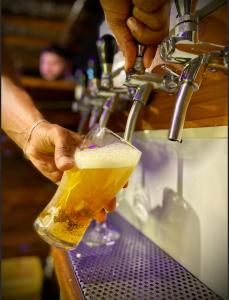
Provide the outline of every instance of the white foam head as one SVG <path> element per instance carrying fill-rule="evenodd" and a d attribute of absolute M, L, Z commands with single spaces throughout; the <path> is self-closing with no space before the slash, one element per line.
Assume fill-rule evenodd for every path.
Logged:
<path fill-rule="evenodd" d="M 109 145 L 99 148 L 79 150 L 76 150 L 74 158 L 75 158 L 75 162 L 77 167 L 81 169 L 98 168 L 109 168 L 132 167 L 136 166 L 141 156 L 141 152 L 135 148 L 129 146 L 129 145 L 122 143 L 114 143 Z"/>

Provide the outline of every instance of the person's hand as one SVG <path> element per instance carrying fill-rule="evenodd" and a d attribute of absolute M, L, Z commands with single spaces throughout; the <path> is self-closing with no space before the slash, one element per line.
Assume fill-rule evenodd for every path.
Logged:
<path fill-rule="evenodd" d="M 36 127 L 33 132 L 30 140 L 26 148 L 26 156 L 32 163 L 44 176 L 48 178 L 52 181 L 56 183 L 60 180 L 62 176 L 64 171 L 71 169 L 74 165 L 74 160 L 73 156 L 77 146 L 81 143 L 81 139 L 80 135 L 76 133 L 54 124 L 43 122 Z"/>
<path fill-rule="evenodd" d="M 56 183 L 60 180 L 62 176 L 64 171 L 71 169 L 74 165 L 74 160 L 73 156 L 77 146 L 79 146 L 82 140 L 81 136 L 74 132 L 64 128 L 58 125 L 43 122 L 36 127 L 33 132 L 30 140 L 26 148 L 26 156 L 41 173 L 46 177 L 52 181 Z M 105 221 L 107 212 L 113 212 L 116 206 L 116 199 L 114 198 L 96 215 L 96 219 L 101 222 Z M 126 187 L 127 185 L 123 186 Z"/>
<path fill-rule="evenodd" d="M 131 68 L 135 61 L 137 49 L 135 40 L 147 46 L 143 58 L 145 68 L 149 67 L 156 52 L 157 45 L 159 44 L 168 33 L 169 27 L 170 0 L 160 0 L 156 1 L 152 0 L 118 0 L 114 1 L 106 0 L 100 0 L 101 4 L 103 8 L 106 20 L 110 28 L 114 34 L 121 49 L 125 57 L 125 69 L 127 70 Z"/>
<path fill-rule="evenodd" d="M 113 199 L 109 202 L 108 203 L 96 216 L 95 218 L 98 222 L 102 222 L 106 221 L 107 213 L 113 212 L 115 210 L 116 206 L 116 198 Z M 128 186 L 128 182 L 122 187 L 125 188 Z"/>

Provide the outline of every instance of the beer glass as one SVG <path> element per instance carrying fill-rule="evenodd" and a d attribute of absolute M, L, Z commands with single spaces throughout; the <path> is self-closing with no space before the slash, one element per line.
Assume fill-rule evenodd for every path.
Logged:
<path fill-rule="evenodd" d="M 67 249 L 73 249 L 79 244 L 86 230 L 95 216 L 117 193 L 125 184 L 139 161 L 141 152 L 129 143 L 116 134 L 106 128 L 95 127 L 86 136 L 80 147 L 76 149 L 74 156 L 75 162 L 75 167 L 70 170 L 64 172 L 58 189 L 49 203 L 34 222 L 34 226 L 38 234 L 50 245 Z"/>

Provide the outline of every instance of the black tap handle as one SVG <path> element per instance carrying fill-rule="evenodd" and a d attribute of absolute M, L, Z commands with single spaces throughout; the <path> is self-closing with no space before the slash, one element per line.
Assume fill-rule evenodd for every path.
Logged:
<path fill-rule="evenodd" d="M 113 64 L 114 56 L 116 49 L 116 43 L 115 39 L 112 35 L 108 34 L 107 34 L 97 41 L 98 54 L 99 54 L 101 64 Z"/>
<path fill-rule="evenodd" d="M 83 70 L 83 78 L 84 86 L 87 87 L 89 78 L 88 77 L 87 71 L 85 70 Z"/>
<path fill-rule="evenodd" d="M 191 14 L 191 5 L 192 3 L 191 2 L 193 1 L 189 0 L 185 0 L 187 1 L 184 1 L 184 14 Z"/>

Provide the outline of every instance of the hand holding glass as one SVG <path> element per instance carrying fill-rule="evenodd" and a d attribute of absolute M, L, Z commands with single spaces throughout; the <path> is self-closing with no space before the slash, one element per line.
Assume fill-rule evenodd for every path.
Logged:
<path fill-rule="evenodd" d="M 65 172 L 62 178 L 59 186 L 54 196 L 50 202 L 35 221 L 34 226 L 40 236 L 47 242 L 53 246 L 69 249 L 75 248 L 81 240 L 87 228 L 98 212 L 112 199 L 125 184 L 140 159 L 141 152 L 123 139 L 106 128 L 95 128 L 88 133 L 80 148 L 75 151 L 75 159 L 76 167 Z"/>

